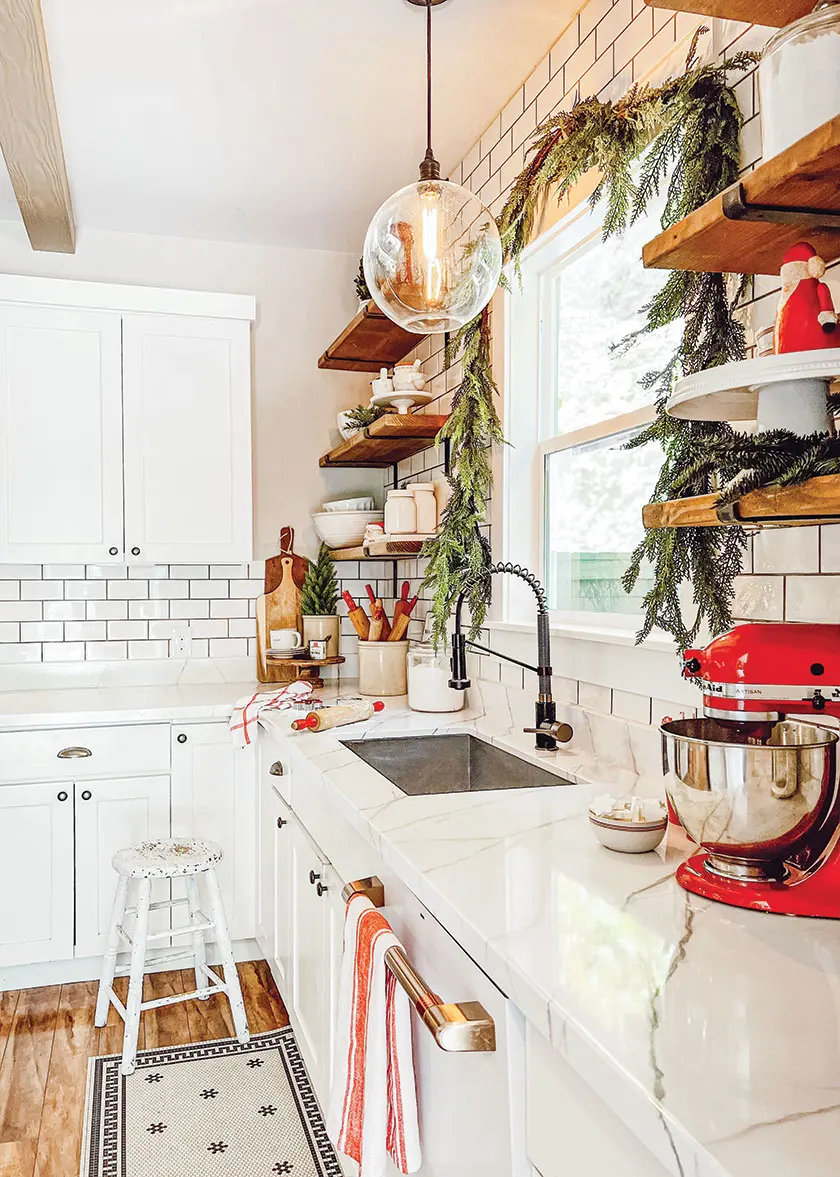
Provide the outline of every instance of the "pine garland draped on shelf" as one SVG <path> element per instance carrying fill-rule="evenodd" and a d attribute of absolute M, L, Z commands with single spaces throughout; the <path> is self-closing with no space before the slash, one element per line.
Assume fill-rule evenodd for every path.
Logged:
<path fill-rule="evenodd" d="M 698 39 L 709 30 L 700 28 L 691 42 L 684 73 L 660 86 L 634 86 L 616 102 L 587 98 L 543 122 L 498 220 L 506 263 L 517 262 L 530 241 L 540 208 L 550 193 L 560 200 L 594 167 L 601 175 L 590 204 L 606 203 L 602 234 L 607 238 L 633 224 L 664 185 L 666 193 L 663 229 L 674 224 L 738 179 L 741 115 L 728 78 L 752 68 L 758 56 L 741 51 L 721 63 L 703 64 L 697 60 Z M 495 401 L 488 310 L 451 338 L 445 363 L 461 356 L 463 375 L 441 436 L 450 439 L 454 494 L 444 514 L 439 535 L 423 549 L 429 563 L 424 585 L 433 588 L 434 641 L 443 643 L 454 598 L 466 587 L 474 632 L 484 623 L 489 597 L 489 578 L 482 575 L 490 560 L 489 544 L 480 530 L 492 484 L 492 447 L 504 441 Z M 717 463 L 697 459 L 723 450 L 734 435 L 727 425 L 678 421 L 665 415 L 664 405 L 676 377 L 745 357 L 745 337 L 734 311 L 745 281 L 728 293 L 725 275 L 672 271 L 658 295 L 643 308 L 647 323 L 640 334 L 682 318 L 685 327 L 679 347 L 664 369 L 645 378 L 657 404 L 657 419 L 632 441 L 633 447 L 655 441 L 663 447 L 666 459 L 652 496 L 655 501 L 716 490 Z M 704 619 L 717 632 L 729 625 L 734 577 L 740 569 L 744 542 L 742 528 L 679 529 L 648 532 L 633 556 L 623 584 L 631 591 L 646 560 L 653 565 L 654 585 L 644 599 L 645 617 L 639 641 L 656 625 L 672 633 L 681 646 L 690 645 Z M 688 628 L 683 622 L 678 589 L 685 578 L 693 583 L 696 617 Z"/>

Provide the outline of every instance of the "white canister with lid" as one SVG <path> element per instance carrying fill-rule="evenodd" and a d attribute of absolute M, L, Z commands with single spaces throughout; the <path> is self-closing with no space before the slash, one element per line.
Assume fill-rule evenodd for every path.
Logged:
<path fill-rule="evenodd" d="M 411 490 L 390 490 L 385 505 L 385 532 L 389 535 L 417 535 L 417 511 L 415 497 Z"/>
<path fill-rule="evenodd" d="M 771 158 L 840 113 L 840 0 L 822 0 L 814 11 L 776 32 L 766 44 L 758 72 L 764 158 Z"/>
<path fill-rule="evenodd" d="M 419 482 L 413 484 L 409 487 L 415 498 L 417 517 L 417 532 L 421 534 L 434 534 L 437 527 L 437 503 L 435 493 L 435 484 L 431 482 Z"/>

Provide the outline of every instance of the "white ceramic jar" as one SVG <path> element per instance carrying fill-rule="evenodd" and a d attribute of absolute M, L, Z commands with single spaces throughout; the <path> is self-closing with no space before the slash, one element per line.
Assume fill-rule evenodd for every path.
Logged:
<path fill-rule="evenodd" d="M 437 503 L 435 493 L 435 484 L 431 482 L 411 484 L 410 489 L 414 496 L 416 507 L 416 529 L 419 534 L 434 534 L 437 527 Z"/>
<path fill-rule="evenodd" d="M 391 697 L 405 695 L 407 687 L 406 659 L 409 643 L 406 639 L 402 641 L 358 641 L 359 669 L 359 690 L 361 695 Z"/>
<path fill-rule="evenodd" d="M 758 71 L 764 159 L 769 159 L 840 113 L 840 1 L 825 0 L 816 10 L 778 31 L 766 44 Z"/>
<path fill-rule="evenodd" d="M 446 650 L 437 651 L 431 644 L 414 644 L 409 652 L 407 670 L 409 707 L 415 711 L 433 713 L 455 712 L 461 710 L 465 704 L 466 692 L 455 690 L 449 687 L 450 670 Z"/>
<path fill-rule="evenodd" d="M 385 532 L 389 535 L 417 535 L 417 511 L 415 497 L 411 490 L 390 490 L 385 505 Z"/>

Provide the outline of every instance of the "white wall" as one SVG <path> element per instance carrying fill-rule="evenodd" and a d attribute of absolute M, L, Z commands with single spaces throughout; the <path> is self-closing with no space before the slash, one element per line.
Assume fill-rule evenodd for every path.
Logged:
<path fill-rule="evenodd" d="M 81 230 L 75 255 L 33 253 L 21 225 L 0 221 L 0 272 L 188 289 L 254 294 L 259 314 L 253 330 L 253 377 L 256 498 L 255 507 L 255 558 L 275 554 L 278 528 L 285 523 L 296 527 L 299 549 L 310 555 L 318 549 L 309 514 L 319 503 L 343 490 L 368 489 L 382 480 L 366 471 L 321 471 L 317 458 L 339 440 L 334 420 L 338 411 L 370 399 L 365 375 L 319 371 L 317 359 L 357 310 L 353 282 L 359 257 L 351 254 Z"/>

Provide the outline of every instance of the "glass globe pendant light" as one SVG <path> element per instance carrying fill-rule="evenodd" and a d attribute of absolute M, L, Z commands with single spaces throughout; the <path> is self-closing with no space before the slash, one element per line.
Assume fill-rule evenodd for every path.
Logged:
<path fill-rule="evenodd" d="M 475 317 L 488 304 L 498 285 L 502 264 L 502 246 L 493 216 L 477 197 L 464 188 L 440 178 L 440 166 L 432 151 L 431 7 L 446 0 L 408 0 L 413 4 L 426 7 L 427 58 L 427 151 L 420 168 L 420 180 L 401 189 L 386 200 L 373 217 L 367 232 L 363 257 L 364 275 L 376 305 L 391 319 L 408 331 L 423 335 L 455 331 Z"/>

